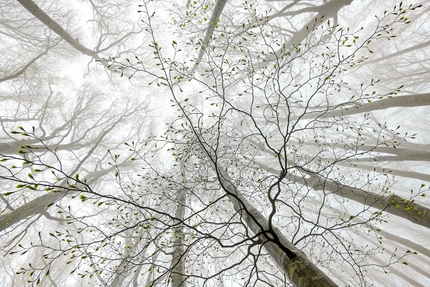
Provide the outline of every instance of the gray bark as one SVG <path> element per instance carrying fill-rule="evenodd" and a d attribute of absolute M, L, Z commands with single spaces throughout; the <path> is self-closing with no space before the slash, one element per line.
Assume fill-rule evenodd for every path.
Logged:
<path fill-rule="evenodd" d="M 426 106 L 430 105 L 430 92 L 425 94 L 419 94 L 407 96 L 397 96 L 368 103 L 354 105 L 350 103 L 336 107 L 342 109 L 336 109 L 336 111 L 334 107 L 326 107 L 319 111 L 315 112 L 307 112 L 306 114 L 299 116 L 293 116 L 288 119 L 291 120 L 297 120 L 310 119 L 327 118 L 347 116 L 356 114 L 397 107 L 415 107 Z"/>
<path fill-rule="evenodd" d="M 67 42 L 74 48 L 82 53 L 91 57 L 95 60 L 101 63 L 106 67 L 108 67 L 108 62 L 100 57 L 96 52 L 86 47 L 79 43 L 77 39 L 73 37 L 65 30 L 53 19 L 42 10 L 37 4 L 30 0 L 17 0 L 23 7 L 48 27 L 54 32 Z"/>
<path fill-rule="evenodd" d="M 275 18 L 280 17 L 293 17 L 300 14 L 305 13 L 318 13 L 299 30 L 293 33 L 292 37 L 283 45 L 288 50 L 294 50 L 294 46 L 295 47 L 300 44 L 319 26 L 324 22 L 319 21 L 324 18 L 324 20 L 331 18 L 333 18 L 335 23 L 337 22 L 337 13 L 344 7 L 351 4 L 353 0 L 331 0 L 320 6 L 309 7 L 289 12 L 284 12 L 282 11 L 274 14 L 269 17 L 269 21 Z M 275 56 L 268 56 L 264 62 L 271 62 L 276 60 Z M 278 49 L 273 55 L 278 55 L 282 54 L 282 49 Z M 262 67 L 267 65 L 262 63 Z M 293 2 L 291 5 L 295 4 Z"/>
<path fill-rule="evenodd" d="M 209 25 L 206 31 L 206 33 L 200 50 L 196 64 L 197 65 L 199 64 L 202 59 L 204 54 L 205 54 L 207 48 L 212 37 L 216 26 L 218 22 L 226 3 L 227 3 L 227 0 L 217 0 L 213 11 L 211 17 L 209 21 Z"/>
<path fill-rule="evenodd" d="M 20 70 L 16 71 L 11 75 L 1 78 L 0 79 L 0 83 L 6 81 L 16 78 L 22 74 L 34 63 L 40 58 L 47 54 L 49 50 L 52 47 L 48 47 L 46 50 L 31 60 L 23 67 Z"/>
<path fill-rule="evenodd" d="M 314 189 L 326 191 L 342 197 L 347 198 L 374 208 L 383 210 L 391 214 L 399 216 L 419 225 L 430 228 L 430 208 L 421 205 L 402 198 L 394 194 L 390 195 L 381 195 L 362 189 L 348 186 L 336 181 L 324 178 L 316 174 L 313 174 L 303 170 L 306 173 L 311 177 L 305 178 L 288 173 L 286 177 L 288 180 L 299 183 Z M 279 171 L 266 165 L 261 163 L 256 163 L 259 167 L 272 173 L 278 175 Z"/>
<path fill-rule="evenodd" d="M 78 187 L 69 189 L 61 187 L 70 185 L 64 180 L 58 187 L 56 192 L 51 191 L 30 201 L 7 213 L 0 215 L 0 232 L 9 228 L 23 220 L 35 215 L 44 213 L 49 207 L 48 205 L 56 202 L 62 199 L 63 197 L 68 196 L 72 193 L 79 192 Z M 97 180 L 103 175 L 114 170 L 114 167 L 110 168 L 101 172 L 94 172 L 86 177 L 84 182 L 88 185 L 92 184 Z M 82 191 L 85 191 L 84 187 L 82 187 Z"/>
<path fill-rule="evenodd" d="M 184 236 L 182 222 L 184 219 L 186 199 L 186 189 L 180 189 L 178 192 L 178 199 L 176 211 L 175 216 L 174 243 L 174 249 L 172 257 L 171 269 L 171 273 L 172 287 L 186 287 L 186 279 L 184 261 L 185 252 L 184 249 Z"/>
<path fill-rule="evenodd" d="M 411 171 L 400 170 L 398 169 L 393 169 L 389 167 L 370 166 L 368 165 L 358 164 L 354 164 L 346 162 L 338 162 L 339 165 L 341 165 L 357 169 L 380 172 L 378 173 L 384 174 L 384 173 L 396 176 L 399 176 L 407 178 L 413 178 L 424 181 L 430 182 L 430 175 L 428 174 Z"/>
<path fill-rule="evenodd" d="M 384 61 L 407 53 L 414 52 L 417 50 L 425 48 L 429 46 L 430 46 L 430 41 L 426 41 L 426 42 L 421 43 L 408 48 L 403 49 L 393 53 L 391 53 L 388 55 L 383 56 L 379 58 L 377 58 L 373 60 L 366 61 L 362 64 L 369 65 L 367 64 L 372 64 L 380 61 Z"/>
<path fill-rule="evenodd" d="M 328 287 L 337 285 L 316 266 L 312 263 L 302 251 L 298 249 L 290 242 L 286 238 L 279 230 L 271 225 L 264 216 L 247 201 L 241 193 L 231 182 L 230 177 L 217 166 L 216 171 L 218 174 L 218 178 L 223 188 L 226 192 L 235 209 L 246 223 L 248 227 L 254 234 L 258 234 L 260 240 L 281 271 L 288 277 L 293 285 L 297 287 Z"/>
<path fill-rule="evenodd" d="M 0 215 L 0 232 L 7 229 L 11 227 L 15 224 L 34 215 L 43 213 L 47 209 L 47 205 L 51 203 L 55 203 L 56 202 L 66 195 L 66 192 L 58 192 L 54 193 L 50 192 L 33 200 L 19 207 L 8 213 Z"/>

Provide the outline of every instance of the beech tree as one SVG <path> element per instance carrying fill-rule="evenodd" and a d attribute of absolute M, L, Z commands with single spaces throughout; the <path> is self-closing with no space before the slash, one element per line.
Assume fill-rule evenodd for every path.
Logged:
<path fill-rule="evenodd" d="M 89 2 L 93 16 L 96 45 L 90 48 L 90 39 L 75 40 L 74 31 L 55 18 L 55 5 L 22 0 L 20 13 L 50 32 L 36 33 L 45 42 L 28 61 L 17 62 L 3 75 L 2 90 L 9 91 L 2 100 L 9 108 L 2 110 L 2 142 L 0 146 L 2 201 L 0 220 L 0 234 L 5 251 L 4 265 L 5 283 L 17 285 L 26 280 L 32 285 L 63 286 L 87 284 L 105 286 L 366 286 L 385 284 L 396 286 L 425 286 L 428 282 L 426 266 L 430 253 L 426 245 L 430 224 L 428 193 L 428 139 L 422 118 L 429 104 L 425 52 L 429 35 L 425 33 L 429 4 L 406 3 L 380 4 L 340 0 L 307 2 L 299 1 L 191 1 L 175 4 L 162 1 L 145 1 L 138 3 L 138 11 L 122 22 L 126 13 L 118 4 Z M 32 71 L 40 59 L 62 49 L 78 51 L 97 63 L 87 65 L 85 83 L 64 95 L 64 79 L 59 75 L 42 76 Z M 144 39 L 134 44 L 135 35 Z M 140 43 L 150 43 L 144 50 Z M 96 85 L 98 79 L 106 85 Z"/>

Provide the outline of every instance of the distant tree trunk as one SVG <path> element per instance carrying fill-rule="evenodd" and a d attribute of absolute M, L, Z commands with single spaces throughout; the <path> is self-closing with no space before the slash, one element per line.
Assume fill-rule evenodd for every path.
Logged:
<path fill-rule="evenodd" d="M 128 258 L 131 253 L 133 248 L 130 236 L 132 236 L 132 234 L 129 229 L 125 232 L 124 247 L 124 258 L 117 268 L 116 267 L 115 277 L 113 281 L 109 286 L 112 287 L 119 287 L 123 286 L 123 284 L 126 278 L 130 275 L 130 271 L 128 267 L 128 262 L 129 258 Z"/>
<path fill-rule="evenodd" d="M 287 179 L 293 182 L 297 182 L 316 190 L 324 190 L 332 193 L 335 195 L 354 200 L 367 206 L 383 210 L 391 214 L 397 215 L 410 221 L 428 228 L 430 228 L 430 208 L 421 205 L 404 199 L 394 194 L 390 195 L 379 195 L 372 192 L 342 184 L 333 180 L 327 179 L 315 174 L 302 170 L 310 176 L 309 178 L 304 178 L 290 173 L 286 175 Z M 257 162 L 257 165 L 261 168 L 277 175 L 279 171 L 264 164 Z"/>
<path fill-rule="evenodd" d="M 101 63 L 106 67 L 108 67 L 108 62 L 100 57 L 96 52 L 83 46 L 77 39 L 73 37 L 65 30 L 53 19 L 42 10 L 37 4 L 30 0 L 17 0 L 24 8 L 32 14 L 43 23 L 67 42 L 74 48 L 82 53 L 91 57 L 95 60 Z"/>
<path fill-rule="evenodd" d="M 17 208 L 10 212 L 0 215 L 0 232 L 7 229 L 11 227 L 15 224 L 34 215 L 43 213 L 47 209 L 47 205 L 51 203 L 55 203 L 56 202 L 66 195 L 66 192 L 50 192 L 33 200 Z"/>
<path fill-rule="evenodd" d="M 362 64 L 366 65 L 374 63 L 381 61 L 383 61 L 408 53 L 417 51 L 420 49 L 430 46 L 430 41 L 426 41 L 426 42 L 421 43 L 408 48 L 403 49 L 393 53 L 377 58 L 373 60 L 366 61 Z"/>
<path fill-rule="evenodd" d="M 173 234 L 174 238 L 174 250 L 172 255 L 171 272 L 172 287 L 186 287 L 186 279 L 184 261 L 185 252 L 184 251 L 184 237 L 182 221 L 184 220 L 185 209 L 186 199 L 186 189 L 181 188 L 178 192 L 177 201 L 177 206 L 175 216 L 175 226 Z"/>
<path fill-rule="evenodd" d="M 350 162 L 342 161 L 337 161 L 336 164 L 353 168 L 354 169 L 360 169 L 370 171 L 375 171 L 382 174 L 389 174 L 395 176 L 399 176 L 407 178 L 413 178 L 425 181 L 430 181 L 430 174 L 423 173 L 392 168 L 389 166 L 377 166 L 365 165 L 356 163 L 362 161 L 375 162 L 375 159 L 382 162 L 386 159 L 393 158 L 388 161 L 430 161 L 430 147 L 426 144 L 414 144 L 407 142 L 401 142 L 401 147 L 379 146 L 375 143 L 374 145 L 370 145 L 370 143 L 359 145 L 355 142 L 330 143 L 314 142 L 301 143 L 295 142 L 294 144 L 301 145 L 312 146 L 317 148 L 321 147 L 336 148 L 346 150 L 351 150 L 351 149 L 375 153 L 380 153 L 393 154 L 398 156 L 382 156 L 372 157 L 372 160 L 351 160 Z M 386 162 L 382 164 L 390 164 Z"/>
<path fill-rule="evenodd" d="M 227 3 L 227 0 L 217 0 L 213 11 L 211 17 L 209 21 L 209 25 L 206 31 L 206 33 L 200 50 L 196 64 L 200 63 L 206 50 L 213 35 L 213 33 L 221 15 L 226 3 Z"/>
<path fill-rule="evenodd" d="M 159 277 L 156 278 L 155 276 L 156 272 L 155 271 L 156 267 L 155 262 L 156 262 L 158 257 L 160 254 L 160 252 L 156 252 L 151 255 L 151 257 L 152 265 L 150 269 L 152 270 L 149 272 L 147 272 L 147 277 L 144 285 L 142 286 L 156 286 L 157 282 L 162 282 L 162 280 L 166 277 L 168 273 L 165 273 Z M 154 241 L 154 245 L 157 246 L 158 246 L 160 239 L 160 237 L 156 237 Z M 150 259 L 148 258 L 147 258 L 148 260 Z"/>
<path fill-rule="evenodd" d="M 0 83 L 6 81 L 16 78 L 22 74 L 34 63 L 40 58 L 47 54 L 49 50 L 52 47 L 47 47 L 47 49 L 31 60 L 23 67 L 20 70 L 16 71 L 11 75 L 1 78 L 0 79 Z"/>
<path fill-rule="evenodd" d="M 383 174 L 386 173 L 391 175 L 404 177 L 407 178 L 413 178 L 418 179 L 424 181 L 429 181 L 430 179 L 430 175 L 428 174 L 411 171 L 402 170 L 398 169 L 393 169 L 389 167 L 382 167 L 374 166 L 359 164 L 344 162 L 340 162 L 337 164 L 344 166 L 351 167 L 351 168 L 364 170 L 371 171 L 375 171 Z"/>
<path fill-rule="evenodd" d="M 79 187 L 73 188 L 62 188 L 69 185 L 65 179 L 58 187 L 56 192 L 51 191 L 28 202 L 15 209 L 10 212 L 0 215 L 0 232 L 7 229 L 11 227 L 15 224 L 32 216 L 38 214 L 44 213 L 48 209 L 50 205 L 60 200 L 65 196 L 75 192 L 79 192 Z M 103 175 L 114 170 L 113 166 L 112 168 L 105 170 L 101 172 L 94 172 L 91 174 L 87 175 L 83 182 L 87 185 L 89 185 L 93 183 Z M 82 192 L 86 188 L 82 187 Z"/>
<path fill-rule="evenodd" d="M 395 96 L 390 98 L 379 100 L 372 102 L 360 104 L 353 106 L 349 103 L 338 107 L 343 109 L 335 109 L 335 107 L 326 107 L 321 110 L 314 112 L 308 112 L 304 115 L 290 117 L 289 120 L 297 120 L 308 119 L 325 118 L 338 117 L 351 115 L 379 110 L 396 107 L 415 107 L 426 106 L 430 105 L 430 94 L 426 93 L 427 94 L 421 94 L 406 96 Z"/>
<path fill-rule="evenodd" d="M 268 18 L 268 22 L 269 21 L 278 17 L 291 17 L 299 15 L 305 13 L 318 13 L 310 20 L 297 31 L 293 32 L 291 38 L 283 46 L 290 50 L 302 43 L 315 29 L 323 23 L 321 19 L 327 20 L 333 17 L 334 21 L 333 20 L 334 24 L 337 24 L 337 14 L 343 7 L 351 4 L 353 0 L 332 0 L 330 1 L 325 1 L 325 3 L 320 6 L 307 7 L 305 8 L 290 12 L 284 12 L 283 9 L 279 12 L 272 15 Z M 272 55 L 266 58 L 263 62 L 269 62 L 275 60 L 275 57 Z M 281 48 L 274 53 L 274 55 L 280 55 L 282 50 Z M 293 2 L 289 5 L 297 4 Z"/>

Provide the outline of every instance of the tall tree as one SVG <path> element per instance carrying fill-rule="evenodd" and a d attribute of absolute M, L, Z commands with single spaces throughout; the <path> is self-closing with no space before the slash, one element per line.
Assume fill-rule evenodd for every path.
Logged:
<path fill-rule="evenodd" d="M 397 87 L 387 92 L 368 91 L 378 82 L 357 83 L 361 90 L 350 92 L 352 88 L 341 75 L 365 60 L 358 55 L 369 49 L 372 41 L 390 38 L 394 27 L 401 22 L 408 22 L 404 15 L 408 9 L 416 10 L 412 5 L 405 11 L 401 5 L 377 20 L 373 33 L 360 40 L 360 29 L 355 34 L 324 21 L 322 15 L 315 20 L 308 37 L 285 44 L 278 43 L 262 21 L 253 34 L 249 28 L 246 35 L 254 41 L 243 44 L 247 39 L 234 37 L 236 33 L 220 26 L 219 37 L 226 39 L 217 42 L 218 46 L 207 47 L 207 42 L 194 42 L 207 52 L 207 60 L 204 64 L 198 57 L 200 68 L 195 71 L 200 75 L 195 76 L 193 67 L 187 74 L 187 62 L 182 63 L 177 42 L 173 41 L 175 60 L 167 62 L 155 37 L 153 47 L 165 74 L 159 78 L 163 84 L 169 86 L 184 122 L 172 135 L 188 128 L 190 134 L 187 143 L 199 143 L 196 154 L 206 154 L 216 166 L 217 176 L 220 186 L 227 185 L 225 172 L 234 174 L 237 178 L 227 181 L 242 184 L 244 189 L 249 189 L 251 183 L 243 178 L 248 168 L 258 169 L 264 167 L 260 185 L 268 187 L 266 191 L 261 187 L 261 200 L 265 199 L 269 226 L 276 217 L 294 218 L 298 222 L 292 236 L 293 245 L 313 245 L 312 241 L 321 236 L 334 249 L 330 252 L 349 254 L 354 272 L 363 275 L 363 270 L 355 257 L 359 255 L 344 245 L 345 238 L 337 236 L 335 230 L 353 229 L 359 232 L 361 224 L 351 223 L 355 217 L 364 218 L 366 223 L 376 220 L 386 211 L 406 217 L 416 223 L 415 216 L 424 218 L 421 224 L 426 225 L 427 210 L 425 206 L 415 206 L 414 200 L 424 194 L 421 189 L 403 197 L 388 194 L 388 189 L 393 185 L 389 179 L 381 184 L 369 177 L 355 177 L 348 171 L 344 172 L 339 167 L 342 162 L 351 163 L 370 160 L 380 162 L 386 157 L 376 155 L 387 145 L 394 146 L 388 152 L 394 153 L 400 141 L 408 139 L 376 120 L 370 112 L 411 103 L 419 107 L 428 104 L 414 101 L 419 98 L 426 99 L 428 94 L 396 97 L 403 87 Z M 347 212 L 332 225 L 326 225 L 330 220 L 323 215 L 327 209 L 334 211 L 338 205 L 331 202 L 334 193 L 342 197 L 343 202 L 349 198 L 362 198 L 360 208 L 352 214 Z M 180 93 L 187 88 L 177 89 L 183 79 L 195 82 L 200 94 L 207 97 L 209 104 L 201 104 L 201 99 Z M 272 60 L 273 66 L 261 65 L 259 58 L 248 44 L 258 43 L 259 38 L 262 46 L 264 61 Z M 316 205 L 317 217 L 302 210 L 311 202 Z M 258 161 L 265 161 L 278 168 L 269 168 L 265 165 L 255 166 Z M 189 147 L 174 152 L 178 154 L 190 153 Z M 313 137 L 314 149 L 303 139 Z M 232 56 L 242 52 L 242 58 L 227 57 L 231 52 Z M 264 177 L 264 171 L 272 170 L 272 176 Z M 292 191 L 292 202 L 288 201 L 288 190 Z M 123 65 L 131 69 L 140 69 L 133 65 Z M 323 200 L 317 204 L 314 200 L 315 196 Z M 293 274 L 285 272 L 294 283 Z M 402 160 L 410 160 L 414 158 L 412 154 Z M 224 191 L 229 195 L 233 193 L 231 188 Z M 329 240 L 326 232 L 335 237 Z M 273 48 L 276 44 L 282 47 L 278 50 Z M 246 199 L 238 200 L 245 206 Z M 335 240 L 345 249 L 340 250 Z M 336 146 L 345 143 L 339 151 Z M 417 160 L 423 160 L 422 156 L 417 154 Z M 318 284 L 314 279 L 308 284 Z M 303 9 L 315 12 L 319 9 Z M 305 43 L 300 43 L 305 39 L 310 39 Z M 253 225 L 247 220 L 248 227 Z M 249 4 L 248 9 L 254 11 Z"/>
<path fill-rule="evenodd" d="M 18 273 L 6 279 L 5 284 L 18 284 L 24 278 L 34 285 L 174 286 L 365 286 L 377 284 L 428 286 L 426 267 L 430 251 L 425 244 L 429 234 L 428 189 L 428 139 L 420 122 L 429 104 L 425 50 L 430 36 L 426 32 L 429 5 L 387 4 L 346 0 L 318 1 L 192 1 L 176 4 L 160 1 L 139 2 L 140 19 L 115 1 L 82 1 L 79 8 L 90 12 L 76 15 L 54 1 L 10 1 L 0 11 L 15 13 L 10 22 L 0 21 L 8 39 L 0 48 L 12 55 L 10 43 L 23 43 L 25 59 L 2 63 L 1 108 L 0 179 L 1 192 L 0 239 L 5 251 L 4 270 Z M 62 60 L 88 63 L 88 57 L 104 65 L 89 65 L 82 71 L 63 69 Z M 80 72 L 86 76 L 85 81 L 64 74 Z M 128 75 L 130 83 L 118 76 Z"/>

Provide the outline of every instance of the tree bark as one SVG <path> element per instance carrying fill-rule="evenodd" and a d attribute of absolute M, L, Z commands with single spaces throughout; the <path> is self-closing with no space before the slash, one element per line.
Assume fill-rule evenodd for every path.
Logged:
<path fill-rule="evenodd" d="M 54 203 L 58 201 L 63 197 L 78 190 L 74 187 L 73 190 L 64 189 L 64 191 L 60 190 L 54 192 L 50 191 L 44 195 L 38 197 L 29 202 L 24 204 L 8 213 L 0 215 L 0 232 L 7 229 L 11 227 L 15 224 L 34 215 L 43 213 L 50 207 L 47 205 Z M 108 169 L 101 172 L 94 172 L 93 176 L 87 175 L 83 182 L 86 182 L 86 185 L 89 185 L 93 183 L 100 177 L 105 174 L 114 170 L 114 168 L 112 167 Z M 64 180 L 60 185 L 59 189 L 63 186 L 67 186 L 67 180 Z"/>
<path fill-rule="evenodd" d="M 53 19 L 40 8 L 37 4 L 30 0 L 17 0 L 24 8 L 32 14 L 43 23 L 67 42 L 74 48 L 82 53 L 91 57 L 95 60 L 101 63 L 106 67 L 108 67 L 108 61 L 103 59 L 94 51 L 83 46 L 77 39 L 73 37 L 65 30 Z"/>
<path fill-rule="evenodd" d="M 374 208 L 386 211 L 391 214 L 399 216 L 419 225 L 430 228 L 430 208 L 421 205 L 402 198 L 394 194 L 390 195 L 379 195 L 372 192 L 342 184 L 333 180 L 323 178 L 316 174 L 312 174 L 305 171 L 311 177 L 305 178 L 288 173 L 286 177 L 289 181 L 297 182 L 314 189 L 328 191 L 336 195 L 344 197 Z M 266 165 L 261 163 L 257 163 L 259 167 L 272 173 L 278 175 L 279 171 Z"/>
<path fill-rule="evenodd" d="M 334 110 L 334 108 L 326 107 L 321 110 L 317 112 L 307 112 L 306 114 L 299 116 L 293 116 L 288 119 L 291 120 L 296 120 L 311 119 L 326 118 L 347 116 L 356 114 L 369 112 L 396 107 L 415 107 L 426 106 L 430 105 L 430 92 L 425 94 L 421 94 L 406 96 L 399 96 L 380 100 L 368 103 L 360 104 L 355 106 L 348 106 L 344 105 L 339 107 L 343 109 Z M 347 104 L 351 105 L 351 103 Z"/>
<path fill-rule="evenodd" d="M 37 56 L 31 60 L 23 67 L 22 68 L 11 75 L 1 78 L 0 79 L 0 83 L 6 81 L 16 78 L 22 74 L 34 63 L 40 58 L 48 53 L 48 52 L 51 47 L 48 47 L 45 51 Z"/>
<path fill-rule="evenodd" d="M 54 193 L 50 192 L 33 200 L 19 207 L 8 213 L 0 215 L 0 232 L 9 228 L 15 224 L 36 214 L 39 214 L 43 212 L 47 209 L 47 204 L 54 203 L 61 199 L 67 193 L 63 192 L 58 192 Z"/>
<path fill-rule="evenodd" d="M 366 65 L 375 63 L 380 61 L 384 61 L 407 53 L 413 52 L 417 50 L 425 48 L 429 46 L 430 46 L 430 41 L 426 41 L 426 42 L 421 43 L 408 48 L 406 48 L 402 50 L 400 50 L 394 53 L 391 53 L 388 55 L 383 56 L 379 58 L 377 58 L 373 60 L 366 61 L 362 64 Z"/>
<path fill-rule="evenodd" d="M 213 11 L 211 17 L 209 21 L 209 25 L 206 31 L 206 32 L 198 57 L 196 64 L 197 65 L 199 64 L 202 59 L 207 47 L 208 47 L 210 41 L 216 26 L 218 22 L 226 3 L 227 3 L 227 0 L 217 0 Z"/>
<path fill-rule="evenodd" d="M 185 208 L 185 203 L 186 195 L 185 197 L 186 189 L 181 188 L 178 192 L 178 199 L 176 211 L 175 216 L 175 227 L 173 235 L 175 237 L 174 242 L 174 249 L 172 257 L 171 269 L 171 273 L 172 287 L 186 287 L 186 279 L 184 261 L 184 237 L 182 221 L 184 220 Z"/>
<path fill-rule="evenodd" d="M 241 216 L 253 233 L 258 235 L 262 243 L 279 268 L 290 280 L 293 285 L 297 287 L 333 287 L 337 285 L 316 266 L 308 259 L 306 255 L 285 238 L 283 234 L 276 228 L 270 228 L 267 219 L 247 201 L 237 188 L 231 183 L 232 181 L 226 173 L 222 171 L 220 167 L 215 167 L 220 182 L 223 188 L 227 193 L 230 200 L 233 204 L 234 208 Z"/>
<path fill-rule="evenodd" d="M 384 174 L 384 173 L 396 176 L 399 176 L 407 178 L 413 178 L 429 182 L 430 180 L 430 175 L 428 174 L 411 171 L 407 171 L 398 169 L 393 169 L 389 167 L 384 167 L 374 166 L 359 164 L 354 164 L 346 162 L 338 162 L 339 165 L 350 167 L 357 169 L 367 170 L 370 171 L 375 171 Z"/>

